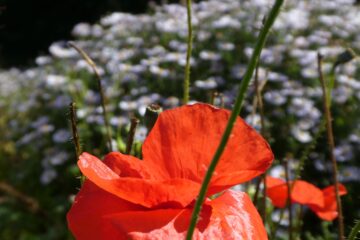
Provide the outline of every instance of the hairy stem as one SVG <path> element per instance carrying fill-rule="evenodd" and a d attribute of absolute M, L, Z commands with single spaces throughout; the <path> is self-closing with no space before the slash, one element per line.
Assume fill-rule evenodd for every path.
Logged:
<path fill-rule="evenodd" d="M 261 87 L 259 84 L 258 74 L 259 68 L 259 64 L 257 64 L 255 71 L 255 82 L 256 102 L 257 104 L 254 106 L 258 105 L 259 109 L 260 117 L 260 122 L 261 126 L 260 131 L 262 136 L 265 138 L 265 129 L 264 110 L 262 98 L 262 91 L 265 85 L 264 83 Z M 258 181 L 256 185 L 256 191 L 254 197 L 254 203 L 256 204 L 257 202 L 260 189 L 261 182 L 263 182 L 263 191 L 261 208 L 260 214 L 262 217 L 264 224 L 266 223 L 266 173 L 262 174 Z"/>
<path fill-rule="evenodd" d="M 101 77 L 97 67 L 94 61 L 89 57 L 87 53 L 74 43 L 72 42 L 68 42 L 69 46 L 74 48 L 83 58 L 89 65 L 93 70 L 96 77 L 100 94 L 101 100 L 101 104 L 103 112 L 102 113 L 105 125 L 107 136 L 108 143 L 108 147 L 109 151 L 112 151 L 112 141 L 110 124 L 109 124 L 107 115 L 106 104 L 105 106 L 106 100 L 104 90 L 102 84 Z"/>
<path fill-rule="evenodd" d="M 126 152 L 124 153 L 129 154 L 131 153 L 132 146 L 134 141 L 134 137 L 137 125 L 138 125 L 139 121 L 140 120 L 136 118 L 132 118 L 131 121 L 130 129 L 129 132 L 128 139 L 126 147 Z"/>
<path fill-rule="evenodd" d="M 259 35 L 255 48 L 240 86 L 237 98 L 219 145 L 217 149 L 206 173 L 198 196 L 195 204 L 191 219 L 186 238 L 187 240 L 191 240 L 197 223 L 199 214 L 201 210 L 202 204 L 205 199 L 207 190 L 213 173 L 227 144 L 230 135 L 236 119 L 241 111 L 243 101 L 249 84 L 255 68 L 257 64 L 261 51 L 265 43 L 268 34 L 270 29 L 279 13 L 284 0 L 277 0 L 271 10 L 262 30 Z"/>
<path fill-rule="evenodd" d="M 72 135 L 72 140 L 74 144 L 76 153 L 76 159 L 78 160 L 82 152 L 82 147 L 81 149 L 80 141 L 77 128 L 76 106 L 75 102 L 71 102 L 69 106 L 70 116 L 71 125 Z M 83 184 L 85 180 L 85 176 L 83 175 L 81 175 L 80 180 L 81 185 Z"/>
<path fill-rule="evenodd" d="M 337 207 L 338 215 L 338 240 L 345 240 L 344 234 L 343 215 L 342 210 L 342 206 L 340 197 L 339 192 L 339 184 L 337 175 L 338 173 L 337 164 L 336 159 L 334 153 L 335 146 L 332 125 L 332 118 L 330 108 L 330 99 L 328 99 L 328 95 L 325 82 L 322 71 L 322 57 L 320 53 L 318 53 L 318 72 L 322 90 L 323 92 L 323 108 L 325 115 L 326 122 L 327 136 L 329 148 L 330 158 L 332 162 L 333 178 L 334 186 L 335 190 Z"/>
<path fill-rule="evenodd" d="M 69 106 L 70 113 L 70 117 L 72 134 L 72 138 L 75 148 L 76 153 L 76 157 L 78 160 L 81 153 L 82 153 L 82 149 L 80 143 L 77 127 L 76 107 L 76 103 L 75 102 L 71 102 Z"/>
<path fill-rule="evenodd" d="M 292 185 L 295 185 L 290 183 L 289 173 L 288 160 L 286 157 L 284 160 L 285 176 L 287 188 L 287 203 L 289 218 L 289 224 L 288 228 L 289 240 L 292 240 L 293 238 L 293 233 L 292 235 L 293 230 L 293 226 L 292 219 L 293 221 L 292 214 L 292 206 L 291 199 Z"/>
<path fill-rule="evenodd" d="M 187 104 L 189 100 L 190 77 L 190 70 L 191 64 L 190 62 L 192 51 L 193 34 L 192 29 L 192 21 L 191 4 L 192 0 L 187 0 L 187 17 L 188 29 L 187 48 L 186 58 L 185 73 L 184 83 L 183 96 L 183 104 Z"/>

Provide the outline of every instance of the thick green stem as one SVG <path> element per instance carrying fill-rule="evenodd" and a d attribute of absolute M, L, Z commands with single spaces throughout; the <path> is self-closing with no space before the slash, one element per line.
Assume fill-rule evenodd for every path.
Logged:
<path fill-rule="evenodd" d="M 338 215 L 338 240 L 345 240 L 344 233 L 344 226 L 343 221 L 342 206 L 340 197 L 339 192 L 339 184 L 337 174 L 338 174 L 337 165 L 336 159 L 334 153 L 335 146 L 332 125 L 332 120 L 330 108 L 330 101 L 332 101 L 328 98 L 328 94 L 325 82 L 322 71 L 322 57 L 320 53 L 318 53 L 318 68 L 319 78 L 321 86 L 323 93 L 323 107 L 326 121 L 327 137 L 329 149 L 331 161 L 332 161 L 333 179 L 335 191 L 337 207 Z"/>
<path fill-rule="evenodd" d="M 249 84 L 255 68 L 257 64 L 261 51 L 265 43 L 269 31 L 279 13 L 284 0 L 277 0 L 271 10 L 262 30 L 259 35 L 255 48 L 240 86 L 237 98 L 233 109 L 222 137 L 219 145 L 217 149 L 206 173 L 193 211 L 189 227 L 186 238 L 187 240 L 191 240 L 196 226 L 199 214 L 201 210 L 202 204 L 205 199 L 207 190 L 213 173 L 227 144 L 230 135 L 236 119 L 241 111 L 243 101 Z"/>
<path fill-rule="evenodd" d="M 186 60 L 185 71 L 184 85 L 183 94 L 183 104 L 187 104 L 189 100 L 190 77 L 190 69 L 191 65 L 190 61 L 192 52 L 192 44 L 193 40 L 192 25 L 191 4 L 192 0 L 187 0 L 187 17 L 188 29 L 187 48 Z"/>

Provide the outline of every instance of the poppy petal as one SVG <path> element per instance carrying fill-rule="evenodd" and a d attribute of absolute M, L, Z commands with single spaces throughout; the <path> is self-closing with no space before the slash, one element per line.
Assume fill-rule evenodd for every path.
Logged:
<path fill-rule="evenodd" d="M 213 107 L 207 104 L 196 104 L 183 106 L 172 110 L 164 111 L 157 120 L 152 130 L 143 145 L 143 155 L 144 161 L 149 161 L 159 166 L 163 173 L 167 173 L 169 178 L 186 178 L 201 183 L 219 143 L 230 115 L 229 111 Z M 209 192 L 215 192 L 223 190 L 229 187 L 249 180 L 264 172 L 270 165 L 273 159 L 273 155 L 267 143 L 256 131 L 249 126 L 241 119 L 237 118 L 231 135 L 225 150 L 216 169 L 211 183 Z"/>
<path fill-rule="evenodd" d="M 119 152 L 112 152 L 106 155 L 103 162 L 113 171 L 121 177 L 132 177 L 146 179 L 165 179 L 156 165 L 152 165 L 152 163 L 147 161 L 147 162 L 141 160 L 137 158 L 130 155 L 126 155 Z"/>
<path fill-rule="evenodd" d="M 291 194 L 292 201 L 300 204 L 309 205 L 309 204 L 316 205 L 321 207 L 324 206 L 324 196 L 321 190 L 312 184 L 305 181 L 300 180 L 296 180 L 293 187 Z"/>
<path fill-rule="evenodd" d="M 285 180 L 281 179 L 282 178 L 277 178 L 267 175 L 266 178 L 266 186 L 267 188 L 271 188 L 278 185 L 282 185 L 286 183 Z"/>
<path fill-rule="evenodd" d="M 98 187 L 90 181 L 86 180 L 83 185 L 80 191 L 77 195 L 71 208 L 67 215 L 67 219 L 69 228 L 77 240 L 98 239 L 108 239 L 115 236 L 118 236 L 118 232 L 114 230 L 109 222 L 104 216 L 112 213 L 116 213 L 133 210 L 141 210 L 145 208 L 120 199 L 112 194 L 105 191 Z"/>
<path fill-rule="evenodd" d="M 292 202 L 301 204 L 306 205 L 312 204 L 321 207 L 324 205 L 324 197 L 322 191 L 314 185 L 302 180 L 296 180 L 292 187 L 291 194 L 291 198 Z M 271 200 L 274 206 L 281 208 L 285 207 L 287 202 L 288 194 L 288 188 L 286 183 L 284 180 L 267 176 L 266 180 L 267 182 L 267 195 Z"/>
<path fill-rule="evenodd" d="M 103 162 L 96 157 L 87 153 L 83 153 L 79 158 L 78 165 L 82 173 L 91 181 L 104 190 L 115 195 L 124 200 L 147 207 L 164 206 L 173 206 L 182 207 L 186 206 L 193 201 L 194 198 L 197 194 L 200 187 L 198 183 L 185 179 L 154 180 L 150 180 L 132 177 L 121 177 L 117 174 Z"/>
<path fill-rule="evenodd" d="M 247 194 L 241 192 L 227 191 L 222 195 L 216 199 L 206 203 L 203 207 L 199 222 L 194 234 L 193 239 L 241 239 L 266 240 L 267 236 L 264 226 L 260 217 Z M 112 220 L 116 229 L 122 234 L 126 234 L 128 238 L 135 239 L 168 239 L 181 240 L 185 238 L 192 212 L 192 209 L 159 209 L 161 210 L 139 211 L 132 211 L 109 215 L 108 218 Z"/>
<path fill-rule="evenodd" d="M 332 185 L 322 190 L 323 194 L 324 201 L 324 205 L 322 207 L 317 205 L 309 205 L 312 211 L 316 213 L 318 217 L 326 221 L 332 221 L 337 218 L 338 214 L 337 209 L 337 204 L 336 200 L 335 187 Z M 338 185 L 339 189 L 339 195 L 341 196 L 347 194 L 347 190 L 345 186 L 341 184 Z"/>

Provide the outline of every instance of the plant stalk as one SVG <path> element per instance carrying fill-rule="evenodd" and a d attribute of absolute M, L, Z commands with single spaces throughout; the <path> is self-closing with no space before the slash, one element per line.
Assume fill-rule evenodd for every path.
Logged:
<path fill-rule="evenodd" d="M 319 81 L 320 79 L 321 86 L 323 93 L 323 109 L 325 114 L 326 122 L 327 136 L 329 148 L 330 158 L 332 162 L 333 178 L 334 186 L 335 190 L 337 207 L 338 215 L 338 240 L 345 240 L 344 233 L 342 206 L 340 197 L 339 192 L 339 184 L 337 175 L 338 171 L 336 159 L 334 153 L 335 146 L 332 125 L 332 118 L 330 108 L 330 99 L 328 99 L 328 95 L 325 82 L 322 71 L 322 56 L 319 52 L 317 56 L 318 67 Z"/>
<path fill-rule="evenodd" d="M 206 196 L 206 194 L 212 175 L 216 167 L 225 148 L 227 143 L 236 119 L 241 111 L 244 98 L 249 84 L 255 68 L 258 62 L 259 57 L 268 35 L 270 29 L 279 13 L 284 0 L 276 0 L 276 1 L 269 14 L 269 16 L 266 21 L 263 28 L 260 33 L 253 53 L 244 76 L 240 86 L 237 98 L 219 145 L 210 164 L 206 173 L 198 196 L 195 204 L 190 223 L 186 237 L 187 240 L 191 240 L 196 226 L 201 208 Z"/>
<path fill-rule="evenodd" d="M 89 57 L 87 53 L 73 42 L 68 42 L 69 46 L 74 48 L 83 58 L 93 70 L 97 80 L 99 92 L 100 92 L 102 111 L 103 109 L 103 118 L 105 125 L 108 143 L 108 148 L 111 153 L 112 150 L 112 143 L 111 130 L 107 115 L 106 104 L 105 106 L 106 100 L 104 90 L 102 84 L 101 77 L 97 67 L 94 61 Z"/>
<path fill-rule="evenodd" d="M 191 6 L 192 0 L 187 0 L 187 19 L 188 29 L 187 48 L 186 58 L 185 73 L 184 83 L 183 96 L 183 104 L 187 104 L 189 100 L 190 78 L 190 73 L 191 63 L 190 63 L 192 51 L 193 34 L 192 25 L 192 15 L 191 11 L 192 7 Z"/>
<path fill-rule="evenodd" d="M 134 137 L 137 125 L 138 125 L 139 121 L 140 120 L 136 118 L 132 118 L 131 121 L 130 129 L 129 132 L 128 139 L 126 147 L 126 152 L 124 153 L 129 154 L 131 153 L 132 146 L 134 141 Z"/>
<path fill-rule="evenodd" d="M 287 203 L 289 218 L 289 224 L 288 228 L 289 240 L 292 240 L 293 238 L 293 233 L 292 235 L 293 230 L 293 226 L 292 219 L 293 221 L 292 214 L 292 205 L 291 198 L 292 186 L 295 185 L 290 183 L 289 173 L 288 160 L 286 157 L 284 160 L 285 176 L 287 188 L 287 195 L 288 195 L 287 199 Z"/>

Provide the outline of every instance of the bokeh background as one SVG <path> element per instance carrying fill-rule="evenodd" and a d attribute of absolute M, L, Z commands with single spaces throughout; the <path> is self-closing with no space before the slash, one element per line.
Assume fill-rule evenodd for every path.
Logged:
<path fill-rule="evenodd" d="M 79 175 L 69 125 L 69 102 L 74 101 L 77 105 L 78 126 L 83 149 L 100 157 L 107 153 L 105 131 L 96 79 L 86 63 L 66 42 L 72 40 L 89 54 L 98 65 L 104 84 L 113 135 L 113 148 L 124 151 L 129 129 L 129 118 L 136 117 L 140 119 L 132 154 L 139 155 L 147 130 L 144 124 L 145 107 L 153 103 L 159 104 L 165 109 L 180 106 L 184 73 L 187 29 L 185 8 L 174 1 L 118 0 L 47 1 L 43 0 L 7 0 L 0 3 L 0 229 L 0 239 L 73 239 L 67 228 L 65 216 L 80 186 Z M 360 62 L 358 57 L 341 62 L 333 72 L 334 63 L 339 62 L 339 55 L 351 47 L 356 55 L 360 52 L 360 8 L 357 0 L 288 0 L 275 24 L 261 57 L 258 80 L 264 85 L 263 92 L 267 138 L 277 158 L 268 174 L 284 178 L 283 159 L 288 159 L 291 177 L 304 162 L 301 178 L 321 188 L 331 185 L 331 170 L 325 134 L 321 127 L 322 115 L 321 91 L 316 68 L 316 56 L 318 51 L 324 55 L 324 74 L 326 79 L 335 78 L 337 83 L 333 93 L 334 130 L 340 181 L 345 184 L 349 192 L 343 199 L 346 229 L 347 234 L 355 219 L 359 219 L 360 155 Z M 220 1 L 210 0 L 195 3 L 193 7 L 194 43 L 191 78 L 191 101 L 209 102 L 216 92 L 215 105 L 231 108 L 265 14 L 269 11 L 272 1 L 262 0 L 228 0 Z M 301 220 L 301 239 L 335 239 L 336 222 L 322 222 L 305 207 Z M 260 129 L 260 117 L 254 101 L 254 83 L 249 90 L 241 116 L 256 129 Z M 268 202 L 268 222 L 278 222 L 280 211 L 272 207 Z M 286 239 L 287 215 L 280 222 L 277 239 Z M 252 183 L 238 187 L 252 195 L 256 184 Z M 294 205 L 294 213 L 300 207 Z"/>

